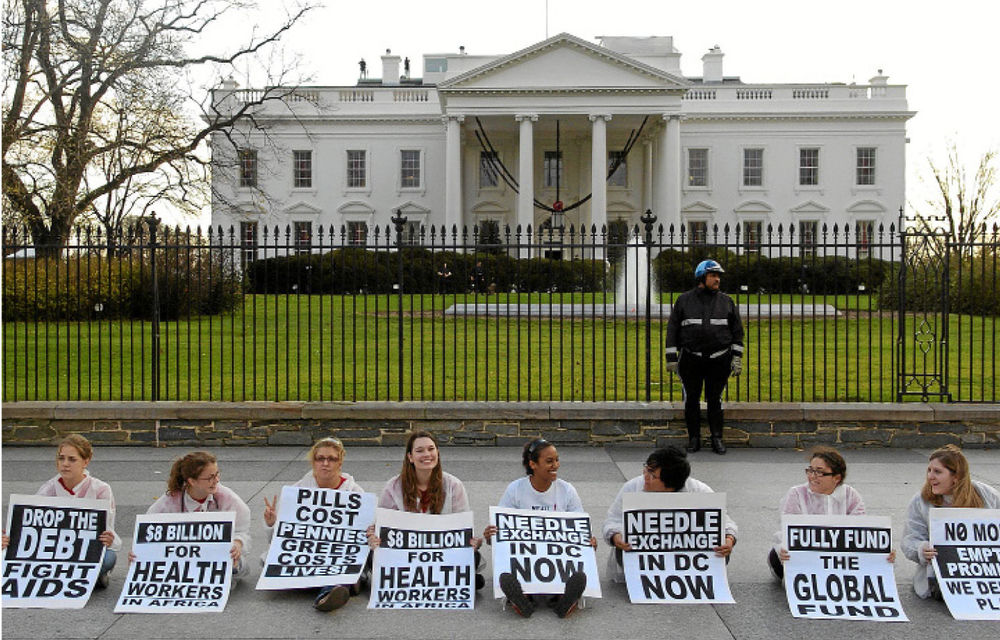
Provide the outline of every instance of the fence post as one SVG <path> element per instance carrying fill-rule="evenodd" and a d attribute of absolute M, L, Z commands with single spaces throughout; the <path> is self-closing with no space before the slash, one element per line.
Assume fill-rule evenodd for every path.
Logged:
<path fill-rule="evenodd" d="M 652 228 L 658 217 L 648 208 L 640 219 L 645 228 L 645 236 L 644 241 L 646 253 L 647 282 L 645 296 L 645 348 L 646 352 L 645 373 L 645 402 L 651 402 L 651 362 L 653 353 L 651 339 L 651 315 L 652 253 Z"/>
<path fill-rule="evenodd" d="M 152 286 L 152 324 L 150 361 L 151 365 L 151 400 L 155 401 L 159 400 L 160 382 L 159 372 L 160 366 L 160 342 L 158 277 L 156 259 L 157 235 L 157 228 L 159 221 L 156 217 L 155 212 L 152 212 L 150 217 L 145 220 L 149 228 L 151 282 Z"/>
<path fill-rule="evenodd" d="M 398 259 L 398 278 L 396 286 L 397 291 L 398 311 L 397 334 L 398 342 L 397 367 L 398 389 L 398 401 L 403 402 L 404 386 L 403 375 L 404 369 L 403 356 L 404 352 L 403 343 L 403 281 L 404 271 L 403 240 L 402 236 L 403 226 L 408 219 L 401 214 L 400 210 L 396 209 L 391 219 L 396 231 L 396 240 Z"/>

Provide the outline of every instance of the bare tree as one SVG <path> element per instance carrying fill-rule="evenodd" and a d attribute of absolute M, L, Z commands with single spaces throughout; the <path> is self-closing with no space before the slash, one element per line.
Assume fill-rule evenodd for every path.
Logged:
<path fill-rule="evenodd" d="M 980 158 L 974 175 L 970 176 L 955 143 L 951 142 L 948 146 L 947 159 L 943 165 L 935 163 L 933 159 L 929 160 L 931 175 L 937 190 L 935 196 L 926 200 L 925 206 L 918 209 L 917 225 L 924 230 L 943 227 L 951 241 L 962 247 L 963 254 L 971 254 L 974 241 L 984 233 L 990 220 L 995 222 L 1000 210 L 1000 184 L 995 163 L 997 155 L 995 150 L 988 150 Z"/>
<path fill-rule="evenodd" d="M 41 255 L 57 253 L 65 244 L 75 221 L 82 215 L 93 215 L 112 226 L 135 207 L 165 198 L 185 203 L 190 190 L 204 183 L 204 144 L 214 133 L 227 133 L 268 101 L 281 99 L 297 86 L 284 77 L 287 69 L 278 70 L 281 81 L 221 108 L 207 96 L 183 87 L 192 72 L 208 68 L 220 73 L 267 51 L 313 7 L 307 4 L 297 6 L 262 35 L 253 30 L 244 42 L 228 51 L 220 44 L 214 52 L 194 51 L 206 45 L 206 38 L 253 3 L 249 0 L 5 0 L 3 55 L 5 73 L 2 138 L 4 214 L 27 225 Z M 201 121 L 185 115 L 193 100 L 201 108 Z"/>

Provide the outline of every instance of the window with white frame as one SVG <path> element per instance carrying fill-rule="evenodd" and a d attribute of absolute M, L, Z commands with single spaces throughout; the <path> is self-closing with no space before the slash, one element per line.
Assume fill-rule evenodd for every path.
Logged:
<path fill-rule="evenodd" d="M 293 225 L 294 235 L 294 248 L 296 254 L 305 254 L 311 252 L 312 244 L 312 221 L 294 221 Z"/>
<path fill-rule="evenodd" d="M 312 188 L 312 151 L 308 150 L 295 150 L 293 153 L 293 186 L 296 188 Z"/>
<path fill-rule="evenodd" d="M 240 187 L 257 187 L 257 182 L 258 164 L 257 151 L 253 149 L 241 149 L 238 151 L 240 182 Z"/>
<path fill-rule="evenodd" d="M 876 148 L 872 147 L 859 147 L 856 151 L 856 185 L 861 186 L 866 186 L 875 185 Z"/>
<path fill-rule="evenodd" d="M 544 187 L 551 188 L 555 188 L 557 184 L 561 185 L 565 185 L 563 170 L 563 159 L 561 151 L 545 151 L 543 156 L 544 160 L 543 164 L 544 176 Z"/>
<path fill-rule="evenodd" d="M 367 188 L 367 162 L 366 151 L 362 150 L 347 150 L 347 188 Z"/>
<path fill-rule="evenodd" d="M 811 256 L 816 255 L 816 248 L 818 233 L 818 221 L 812 220 L 804 220 L 799 223 L 799 240 L 800 254 L 803 256 Z"/>
<path fill-rule="evenodd" d="M 498 153 L 495 151 L 480 151 L 480 158 L 479 183 L 480 188 L 493 188 L 498 186 L 499 182 L 499 175 L 498 171 L 499 163 Z"/>
<path fill-rule="evenodd" d="M 875 226 L 874 220 L 859 220 L 856 224 L 855 228 L 856 236 L 857 258 L 866 258 L 871 256 L 871 252 Z"/>
<path fill-rule="evenodd" d="M 367 236 L 368 230 L 367 223 L 363 221 L 347 221 L 347 244 L 350 246 L 358 246 L 362 247 L 367 245 Z"/>
<path fill-rule="evenodd" d="M 759 253 L 761 240 L 762 228 L 762 221 L 743 221 L 743 247 L 749 253 Z"/>
<path fill-rule="evenodd" d="M 608 170 L 615 168 L 614 172 L 610 176 L 607 182 L 608 186 L 617 187 L 627 187 L 627 169 L 626 156 L 624 151 L 609 151 L 608 156 Z"/>
<path fill-rule="evenodd" d="M 258 237 L 258 223 L 255 221 L 242 221 L 240 225 L 241 265 L 245 268 L 248 264 L 253 262 L 257 259 Z"/>
<path fill-rule="evenodd" d="M 707 221 L 701 220 L 699 221 L 690 221 L 688 225 L 689 237 L 689 244 L 692 246 L 703 246 L 707 244 Z"/>
<path fill-rule="evenodd" d="M 748 187 L 758 187 L 763 186 L 763 164 L 764 148 L 745 148 L 743 151 L 743 186 Z"/>
<path fill-rule="evenodd" d="M 815 147 L 799 148 L 799 186 L 814 186 L 819 184 L 819 155 L 820 149 Z"/>
<path fill-rule="evenodd" d="M 688 178 L 687 185 L 690 187 L 707 187 L 709 174 L 708 159 L 708 149 L 700 148 L 688 149 Z"/>
<path fill-rule="evenodd" d="M 400 186 L 403 188 L 419 188 L 421 185 L 421 152 L 418 150 L 401 150 L 401 163 Z"/>
<path fill-rule="evenodd" d="M 402 236 L 401 240 L 403 245 L 408 246 L 418 245 L 420 242 L 421 222 L 418 220 L 409 220 L 403 224 L 401 231 Z"/>

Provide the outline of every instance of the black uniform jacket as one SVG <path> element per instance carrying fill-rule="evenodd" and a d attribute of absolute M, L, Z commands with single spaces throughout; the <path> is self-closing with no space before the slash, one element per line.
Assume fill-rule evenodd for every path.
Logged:
<path fill-rule="evenodd" d="M 727 294 L 699 287 L 684 293 L 676 300 L 668 320 L 666 342 L 666 356 L 668 362 L 677 362 L 681 351 L 686 351 L 708 358 L 722 357 L 732 350 L 734 356 L 743 356 L 743 328 L 736 304 Z"/>

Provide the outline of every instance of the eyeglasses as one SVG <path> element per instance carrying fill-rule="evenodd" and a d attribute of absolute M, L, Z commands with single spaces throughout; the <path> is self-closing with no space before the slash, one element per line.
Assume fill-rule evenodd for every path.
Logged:
<path fill-rule="evenodd" d="M 214 480 L 221 480 L 221 472 L 217 472 L 209 476 L 196 478 L 199 481 L 210 482 Z"/>
<path fill-rule="evenodd" d="M 833 476 L 838 474 L 831 472 L 827 472 L 817 469 L 810 467 L 805 468 L 805 473 L 810 476 L 827 477 Z"/>
<path fill-rule="evenodd" d="M 340 458 L 335 456 L 331 456 L 317 455 L 319 456 L 314 456 L 313 461 L 321 464 L 325 463 L 329 463 L 334 464 L 340 462 Z"/>
<path fill-rule="evenodd" d="M 530 445 L 528 451 L 530 455 L 534 455 L 536 452 L 548 447 L 551 446 L 549 442 L 544 439 L 539 438 L 533 441 Z"/>

